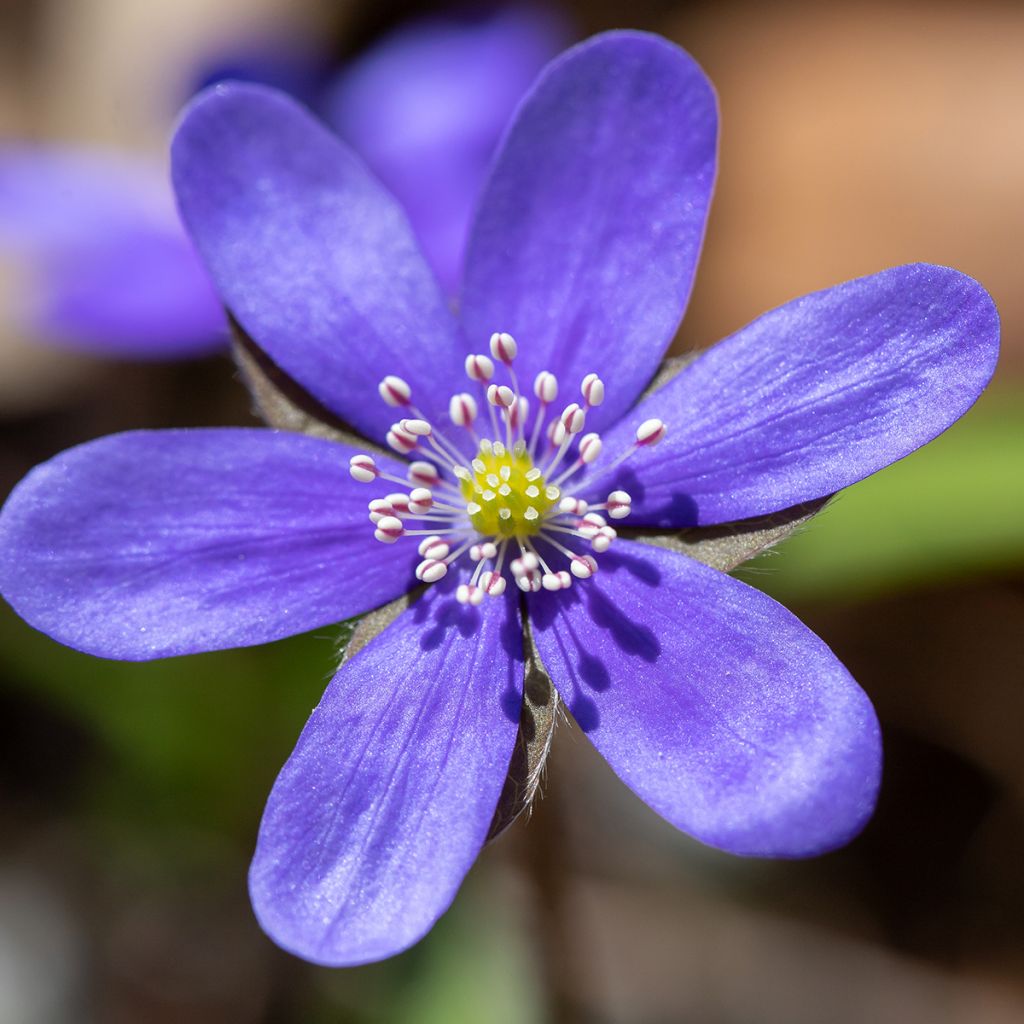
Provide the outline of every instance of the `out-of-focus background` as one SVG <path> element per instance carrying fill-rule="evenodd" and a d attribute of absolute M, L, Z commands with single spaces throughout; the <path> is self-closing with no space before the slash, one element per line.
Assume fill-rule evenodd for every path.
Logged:
<path fill-rule="evenodd" d="M 757 564 L 738 570 L 743 579 L 779 597 L 828 642 L 874 700 L 883 723 L 888 764 L 874 821 L 848 849 L 806 863 L 730 859 L 672 830 L 624 789 L 581 735 L 568 723 L 557 736 L 543 796 L 529 819 L 483 853 L 451 911 L 419 946 L 390 962 L 347 971 L 316 969 L 278 951 L 251 916 L 244 878 L 265 794 L 334 667 L 331 631 L 256 649 L 139 665 L 114 664 L 67 652 L 0 609 L 0 1022 L 1002 1022 L 1024 1021 L 1024 7 L 996 0 L 545 3 L 522 38 L 519 12 L 461 9 L 477 30 L 489 17 L 512 19 L 469 47 L 499 69 L 503 43 L 516 39 L 519 66 L 503 71 L 511 89 L 565 43 L 611 26 L 655 29 L 689 49 L 719 90 L 722 122 L 721 170 L 702 264 L 676 350 L 708 346 L 766 309 L 819 287 L 916 259 L 959 267 L 992 291 L 1004 320 L 1004 352 L 994 385 L 942 439 L 842 496 L 803 533 Z M 202 83 L 237 73 L 292 89 L 345 131 L 402 188 L 392 149 L 430 123 L 473 117 L 458 104 L 486 89 L 462 89 L 408 119 L 399 72 L 380 56 L 443 9 L 428 3 L 344 0 L 8 0 L 0 7 L 0 138 L 36 157 L 74 147 L 147 170 L 132 173 L 146 213 L 103 219 L 134 191 L 99 183 L 91 200 L 99 222 L 132 234 L 133 276 L 114 240 L 76 222 L 75 191 L 41 171 L 0 221 L 0 492 L 58 450 L 113 430 L 251 422 L 247 403 L 201 289 L 183 268 L 165 208 L 164 154 L 175 112 Z M 436 195 L 451 225 L 466 189 L 438 161 Z M 407 117 L 400 131 L 361 138 L 362 122 Z M 431 72 L 430 46 L 418 59 L 435 77 L 466 56 L 457 46 Z"/>

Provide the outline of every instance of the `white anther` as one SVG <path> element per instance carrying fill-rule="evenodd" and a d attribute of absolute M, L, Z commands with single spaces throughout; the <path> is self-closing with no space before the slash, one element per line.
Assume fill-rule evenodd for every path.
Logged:
<path fill-rule="evenodd" d="M 602 527 L 592 539 L 591 544 L 592 549 L 598 553 L 603 553 L 608 550 L 612 542 L 616 539 L 617 535 L 616 531 L 610 527 Z"/>
<path fill-rule="evenodd" d="M 591 555 L 574 555 L 570 563 L 570 569 L 573 575 L 580 579 L 588 579 L 597 572 L 597 562 Z"/>
<path fill-rule="evenodd" d="M 448 567 L 444 561 L 427 558 L 418 564 L 415 573 L 416 577 L 423 582 L 428 583 L 435 583 L 446 575 Z"/>
<path fill-rule="evenodd" d="M 513 575 L 517 578 L 524 576 L 536 571 L 539 567 L 539 560 L 536 555 L 531 552 L 525 552 L 521 557 L 514 559 L 511 563 L 511 568 Z"/>
<path fill-rule="evenodd" d="M 376 523 L 375 538 L 384 543 L 393 543 L 399 539 L 404 533 L 404 529 L 403 525 L 399 519 L 393 516 L 384 516 Z"/>
<path fill-rule="evenodd" d="M 408 494 L 401 492 L 394 492 L 385 496 L 385 500 L 391 505 L 394 515 L 399 516 L 409 515 L 410 509 L 410 500 Z"/>
<path fill-rule="evenodd" d="M 434 465 L 425 461 L 415 461 L 410 464 L 408 474 L 410 481 L 424 487 L 435 488 L 441 483 L 440 473 Z"/>
<path fill-rule="evenodd" d="M 538 592 L 542 587 L 542 581 L 541 574 L 536 571 L 532 571 L 523 575 L 516 577 L 516 585 L 524 592 Z"/>
<path fill-rule="evenodd" d="M 505 332 L 491 334 L 490 343 L 490 350 L 493 357 L 508 366 L 513 362 L 517 355 L 518 347 L 513 337 Z"/>
<path fill-rule="evenodd" d="M 379 523 L 382 518 L 394 515 L 394 510 L 389 502 L 385 499 L 373 499 L 368 506 L 370 520 L 375 524 Z"/>
<path fill-rule="evenodd" d="M 528 416 L 529 406 L 529 402 L 527 398 L 520 396 L 517 403 L 514 401 L 510 407 L 508 412 L 510 425 L 514 428 L 518 428 L 521 423 L 525 423 Z"/>
<path fill-rule="evenodd" d="M 585 515 L 588 510 L 588 503 L 583 499 L 569 496 L 562 499 L 559 505 L 559 511 L 564 514 L 581 516 Z"/>
<path fill-rule="evenodd" d="M 607 498 L 607 512 L 610 517 L 616 519 L 621 519 L 626 517 L 630 514 L 631 508 L 631 496 L 626 492 L 622 490 L 617 490 L 610 493 Z"/>
<path fill-rule="evenodd" d="M 493 560 L 497 555 L 497 546 L 492 542 L 488 541 L 483 543 L 473 545 L 470 549 L 470 556 L 473 561 L 478 562 L 482 560 Z"/>
<path fill-rule="evenodd" d="M 482 602 L 484 595 L 483 590 L 476 586 L 469 584 L 460 584 L 456 591 L 456 599 L 461 603 L 476 606 Z"/>
<path fill-rule="evenodd" d="M 554 573 L 545 573 L 542 577 L 541 581 L 543 588 L 549 591 L 557 591 L 562 589 L 562 584 L 558 575 Z"/>
<path fill-rule="evenodd" d="M 595 512 L 589 512 L 576 524 L 581 537 L 585 537 L 588 541 L 592 538 L 596 537 L 599 533 L 608 523 L 604 516 L 599 515 Z"/>
<path fill-rule="evenodd" d="M 570 403 L 563 411 L 559 419 L 559 421 L 567 433 L 571 435 L 579 433 L 583 428 L 585 420 L 585 410 L 577 403 Z"/>
<path fill-rule="evenodd" d="M 432 535 L 423 539 L 418 547 L 418 552 L 422 557 L 433 560 L 442 560 L 448 556 L 450 548 L 448 544 L 439 535 Z"/>
<path fill-rule="evenodd" d="M 350 458 L 350 473 L 353 479 L 359 482 L 368 483 L 376 479 L 380 474 L 372 457 L 366 454 L 358 454 Z"/>
<path fill-rule="evenodd" d="M 482 574 L 479 581 L 481 589 L 490 596 L 499 596 L 504 593 L 506 586 L 506 580 L 504 576 L 494 571 L 487 571 Z"/>
<path fill-rule="evenodd" d="M 602 448 L 602 442 L 600 436 L 596 433 L 588 433 L 581 438 L 579 446 L 579 460 L 585 464 L 591 464 L 597 459 L 601 452 Z"/>
<path fill-rule="evenodd" d="M 400 423 L 402 430 L 411 435 L 417 437 L 426 437 L 431 435 L 432 431 L 431 425 L 426 420 L 418 419 L 403 419 Z"/>
<path fill-rule="evenodd" d="M 512 389 L 504 385 L 489 384 L 486 394 L 488 402 L 494 406 L 502 408 L 509 408 L 515 401 L 515 394 Z"/>
<path fill-rule="evenodd" d="M 659 419 L 653 418 L 645 421 L 637 428 L 636 435 L 636 442 L 638 446 L 648 446 L 652 447 L 661 441 L 665 435 L 667 428 L 663 421 Z"/>
<path fill-rule="evenodd" d="M 494 372 L 494 366 L 492 360 L 484 354 L 468 355 L 465 361 L 465 370 L 468 378 L 484 385 L 492 379 Z"/>
<path fill-rule="evenodd" d="M 566 435 L 566 431 L 560 420 L 555 419 L 551 422 L 547 429 L 547 436 L 551 445 L 558 447 L 564 442 Z"/>
<path fill-rule="evenodd" d="M 429 489 L 423 487 L 413 488 L 408 497 L 408 509 L 414 515 L 423 515 L 430 511 L 433 506 L 433 495 Z"/>
<path fill-rule="evenodd" d="M 551 373 L 547 371 L 541 371 L 535 379 L 534 386 L 534 393 L 541 403 L 546 405 L 550 404 L 557 398 L 558 388 L 557 378 Z"/>
<path fill-rule="evenodd" d="M 593 407 L 601 405 L 604 399 L 604 395 L 605 391 L 603 382 L 599 376 L 595 373 L 590 373 L 585 376 L 581 384 L 581 392 L 588 407 Z"/>
<path fill-rule="evenodd" d="M 386 442 L 392 449 L 402 454 L 408 454 L 417 446 L 418 438 L 404 430 L 400 423 L 392 424 L 392 425 L 386 436 Z"/>
<path fill-rule="evenodd" d="M 451 397 L 449 405 L 449 414 L 453 423 L 461 427 L 471 427 L 478 415 L 478 407 L 474 398 L 469 393 L 459 393 Z"/>
<path fill-rule="evenodd" d="M 411 400 L 411 389 L 407 382 L 398 376 L 388 375 L 381 380 L 378 386 L 378 390 L 381 397 L 391 407 L 408 406 Z"/>
<path fill-rule="evenodd" d="M 572 584 L 572 579 L 570 573 L 564 570 L 560 570 L 556 574 L 561 584 L 561 589 L 569 589 Z"/>

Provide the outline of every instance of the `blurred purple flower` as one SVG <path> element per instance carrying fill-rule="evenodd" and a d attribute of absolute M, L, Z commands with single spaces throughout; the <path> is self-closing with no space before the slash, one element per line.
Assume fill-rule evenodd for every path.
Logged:
<path fill-rule="evenodd" d="M 327 116 L 403 204 L 426 256 L 450 294 L 454 294 L 471 209 L 502 131 L 514 107 L 544 63 L 560 49 L 564 36 L 559 22 L 535 7 L 513 7 L 475 19 L 437 18 L 410 24 L 386 37 L 327 86 L 323 57 L 292 41 L 250 46 L 220 57 L 203 78 L 212 82 L 228 76 L 278 86 L 313 102 L 319 91 Z M 67 146 L 5 145 L 0 148 L 0 244 L 29 274 L 11 312 L 20 330 L 41 340 L 102 354 L 140 358 L 188 357 L 210 351 L 226 342 L 225 319 L 206 275 L 178 221 L 163 167 L 116 152 L 89 151 Z"/>
<path fill-rule="evenodd" d="M 0 146 L 0 248 L 13 256 L 25 279 L 7 300 L 14 304 L 8 313 L 25 333 L 53 343 L 97 353 L 139 358 L 161 358 L 201 354 L 225 343 L 226 319 L 211 283 L 179 221 L 164 172 L 158 165 L 114 151 L 7 143 Z"/>
<path fill-rule="evenodd" d="M 128 433 L 85 444 L 37 468 L 17 487 L 0 516 L 0 587 L 27 621 L 67 645 L 108 658 L 144 659 L 260 643 L 364 613 L 402 594 L 420 578 L 440 581 L 338 670 L 272 789 L 249 880 L 257 917 L 278 944 L 317 963 L 346 966 L 390 956 L 418 940 L 446 908 L 485 840 L 513 752 L 523 686 L 523 614 L 545 667 L 582 728 L 622 779 L 663 817 L 705 843 L 739 854 L 788 857 L 816 854 L 848 841 L 872 813 L 881 765 L 878 726 L 869 701 L 826 645 L 765 594 L 671 550 L 614 537 L 609 521 L 632 501 L 631 524 L 678 528 L 754 517 L 833 493 L 911 452 L 964 414 L 990 379 L 997 351 L 998 319 L 986 291 L 957 271 L 925 264 L 895 268 L 784 304 L 725 340 L 648 397 L 639 399 L 676 331 L 691 289 L 716 171 L 717 114 L 711 84 L 684 51 L 654 36 L 624 31 L 597 37 L 567 52 L 543 72 L 508 132 L 473 221 L 457 322 L 395 202 L 344 145 L 283 94 L 243 84 L 216 87 L 191 104 L 172 146 L 180 210 L 228 309 L 275 363 L 364 436 L 383 438 L 418 464 L 295 433 L 242 429 Z M 583 392 L 541 431 L 541 449 L 478 448 L 469 425 L 492 437 L 483 384 L 513 434 L 532 440 L 534 419 L 514 399 L 515 381 L 534 382 L 541 414 L 551 410 L 553 375 Z M 397 480 L 367 523 L 366 480 Z M 512 330 L 524 346 L 495 335 L 490 358 L 473 355 L 495 328 Z M 602 446 L 581 429 L 605 430 L 602 461 L 587 461 Z M 423 543 L 399 539 L 423 518 Z M 583 498 L 604 517 L 582 517 Z"/>
<path fill-rule="evenodd" d="M 432 18 L 420 20 L 392 33 L 340 74 L 324 100 L 325 119 L 349 142 L 405 209 L 424 254 L 448 295 L 457 294 L 465 242 L 474 205 L 501 136 L 516 106 L 543 66 L 568 42 L 566 27 L 549 11 L 529 6 L 514 6 L 473 19 Z"/>

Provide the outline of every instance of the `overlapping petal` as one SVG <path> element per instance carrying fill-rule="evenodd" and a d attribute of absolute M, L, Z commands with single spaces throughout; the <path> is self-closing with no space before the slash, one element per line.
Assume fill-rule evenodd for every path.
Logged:
<path fill-rule="evenodd" d="M 548 67 L 519 110 L 482 197 L 468 247 L 462 306 L 467 336 L 481 346 L 493 330 L 507 330 L 520 340 L 522 373 L 528 378 L 546 368 L 574 389 L 586 373 L 598 370 L 609 382 L 605 405 L 592 413 L 588 427 L 612 423 L 628 408 L 651 378 L 678 325 L 688 298 L 703 236 L 716 166 L 717 113 L 714 94 L 703 72 L 686 53 L 661 38 L 637 32 L 603 34 L 572 49 Z"/>
<path fill-rule="evenodd" d="M 776 511 L 839 490 L 907 455 L 949 427 L 974 403 L 992 376 L 998 352 L 999 319 L 989 294 L 974 280 L 950 268 L 919 264 L 894 268 L 800 298 L 766 314 L 710 350 L 642 404 L 605 439 L 606 450 L 615 452 L 632 443 L 635 426 L 651 416 L 668 423 L 668 435 L 658 447 L 638 453 L 621 470 L 597 472 L 589 485 L 598 495 L 615 481 L 633 495 L 631 522 L 672 526 L 721 523 Z"/>
<path fill-rule="evenodd" d="M 446 405 L 453 381 L 462 379 L 462 352 L 455 323 L 435 280 L 418 249 L 402 210 L 348 147 L 293 100 L 267 87 L 233 83 L 213 87 L 192 102 L 182 119 L 172 145 L 172 172 L 182 216 L 225 302 L 245 330 L 274 361 L 325 405 L 370 436 L 382 437 L 395 414 L 377 398 L 377 384 L 388 372 L 402 376 L 417 388 L 416 399 L 428 414 Z"/>
<path fill-rule="evenodd" d="M 264 929 L 283 947 L 314 962 L 337 966 L 364 963 L 397 953 L 419 939 L 446 910 L 485 839 L 510 760 L 517 729 L 523 681 L 522 634 L 516 602 L 490 601 L 477 608 L 457 604 L 450 588 L 441 583 L 340 669 L 311 717 L 270 795 L 250 876 L 251 899 Z"/>
<path fill-rule="evenodd" d="M 530 605 L 534 639 L 545 666 L 582 729 L 623 780 L 660 815 L 705 843 L 739 854 L 782 857 L 811 855 L 842 845 L 860 830 L 873 809 L 881 769 L 878 723 L 867 697 L 823 642 L 776 602 L 737 580 L 670 551 L 621 541 L 619 548 L 602 557 L 600 574 L 570 594 L 542 595 Z"/>
<path fill-rule="evenodd" d="M 374 540 L 366 512 L 366 492 L 348 476 L 348 447 L 321 440 L 260 429 L 216 429 L 130 433 L 110 436 L 69 450 L 33 470 L 15 489 L 0 514 L 0 591 L 26 621 L 64 644 L 102 657 L 136 660 L 258 644 L 342 620 L 386 602 L 408 588 L 416 552 L 388 548 Z"/>

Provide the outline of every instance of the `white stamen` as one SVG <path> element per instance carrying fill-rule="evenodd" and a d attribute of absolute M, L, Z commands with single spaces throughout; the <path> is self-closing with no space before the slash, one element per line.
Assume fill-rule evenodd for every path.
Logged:
<path fill-rule="evenodd" d="M 481 575 L 479 583 L 482 590 L 486 592 L 489 596 L 499 596 L 504 593 L 506 586 L 506 578 L 497 571 L 491 570 L 485 572 Z"/>
<path fill-rule="evenodd" d="M 555 375 L 547 371 L 542 371 L 535 377 L 534 388 L 534 392 L 539 401 L 545 405 L 551 404 L 557 397 L 558 391 L 558 383 Z"/>
<path fill-rule="evenodd" d="M 442 481 L 439 471 L 433 464 L 425 461 L 413 461 L 410 466 L 408 474 L 411 482 L 432 489 L 438 487 Z"/>
<path fill-rule="evenodd" d="M 563 411 L 560 417 L 560 422 L 568 434 L 573 435 L 579 433 L 583 428 L 585 421 L 585 410 L 577 403 L 570 403 Z"/>
<path fill-rule="evenodd" d="M 366 454 L 358 454 L 350 458 L 350 473 L 353 479 L 359 482 L 368 483 L 376 479 L 380 474 L 372 457 Z"/>
<path fill-rule="evenodd" d="M 393 516 L 384 516 L 376 523 L 375 535 L 376 539 L 384 543 L 393 543 L 399 539 L 404 533 L 404 529 L 403 525 L 399 519 Z"/>
<path fill-rule="evenodd" d="M 417 445 L 418 441 L 417 437 L 411 434 L 404 429 L 400 423 L 396 423 L 391 426 L 386 436 L 386 442 L 392 449 L 402 454 L 407 454 L 413 450 Z"/>
<path fill-rule="evenodd" d="M 490 337 L 490 356 L 475 353 L 464 360 L 467 377 L 484 388 L 492 433 L 481 438 L 476 431 L 482 411 L 479 394 L 462 391 L 451 396 L 448 407 L 449 422 L 468 431 L 478 451 L 472 459 L 412 401 L 412 389 L 404 379 L 390 374 L 378 384 L 383 401 L 404 411 L 387 432 L 387 445 L 404 456 L 419 455 L 398 476 L 378 464 L 372 454 L 358 453 L 350 458 L 350 475 L 360 483 L 384 479 L 405 488 L 368 503 L 375 535 L 383 544 L 414 536 L 421 559 L 415 570 L 417 580 L 434 584 L 464 557 L 476 567 L 454 590 L 458 602 L 478 606 L 485 596 L 505 593 L 509 579 L 526 593 L 563 590 L 597 572 L 597 559 L 564 546 L 557 538 L 563 534 L 588 543 L 592 552 L 605 552 L 618 535 L 598 509 L 614 521 L 627 516 L 632 502 L 627 491 L 612 491 L 604 503 L 590 507 L 585 499 L 562 495 L 562 483 L 601 457 L 603 444 L 599 433 L 583 433 L 588 411 L 604 402 L 605 384 L 597 373 L 586 374 L 580 385 L 581 400 L 569 403 L 558 416 L 547 415 L 559 392 L 557 377 L 545 369 L 533 381 L 537 412 L 527 431 L 532 401 L 523 394 L 513 365 L 519 348 L 512 335 L 500 331 Z M 637 429 L 636 442 L 614 460 L 611 468 L 640 449 L 658 443 L 667 431 L 661 420 L 651 419 Z M 535 455 L 542 428 L 552 446 L 542 458 Z M 506 367 L 507 384 L 493 383 L 496 361 Z M 548 564 L 543 553 L 548 549 L 565 561 Z M 556 474 L 562 459 L 571 464 Z"/>
<path fill-rule="evenodd" d="M 585 376 L 581 384 L 581 393 L 588 407 L 595 407 L 601 405 L 604 399 L 604 384 L 600 377 L 595 373 L 590 373 Z"/>
<path fill-rule="evenodd" d="M 385 496 L 385 500 L 390 504 L 396 516 L 408 515 L 410 510 L 409 505 L 409 495 L 402 492 L 395 492 Z"/>
<path fill-rule="evenodd" d="M 438 581 L 446 575 L 448 568 L 446 562 L 439 560 L 428 558 L 419 563 L 415 571 L 416 577 L 423 582 L 428 583 L 434 583 Z"/>
<path fill-rule="evenodd" d="M 409 405 L 411 398 L 411 388 L 402 378 L 392 375 L 388 375 L 381 380 L 378 386 L 378 390 L 381 397 L 389 406 L 396 407 Z"/>
<path fill-rule="evenodd" d="M 637 428 L 636 435 L 636 444 L 639 446 L 647 446 L 652 447 L 660 442 L 665 435 L 667 428 L 663 421 L 653 418 L 645 421 Z"/>
<path fill-rule="evenodd" d="M 382 518 L 394 515 L 394 510 L 388 501 L 384 499 L 374 499 L 368 505 L 370 521 L 375 524 L 379 523 Z"/>
<path fill-rule="evenodd" d="M 452 396 L 449 405 L 449 414 L 452 422 L 461 427 L 472 427 L 478 415 L 478 407 L 476 401 L 470 394 L 464 392 Z"/>
<path fill-rule="evenodd" d="M 439 561 L 444 559 L 448 556 L 450 549 L 448 544 L 439 536 L 435 534 L 427 537 L 418 545 L 418 553 L 423 557 L 429 560 L 435 560 Z"/>
<path fill-rule="evenodd" d="M 494 372 L 494 365 L 490 358 L 485 355 L 479 354 L 466 356 L 465 369 L 467 375 L 470 379 L 482 384 L 486 384 L 492 379 Z"/>
<path fill-rule="evenodd" d="M 417 437 L 429 437 L 432 433 L 432 429 L 430 423 L 422 419 L 403 419 L 400 423 L 402 430 L 411 435 Z"/>
<path fill-rule="evenodd" d="M 520 396 L 517 401 L 514 401 L 508 410 L 509 423 L 514 430 L 519 430 L 526 421 L 529 409 L 529 402 L 527 398 Z"/>
<path fill-rule="evenodd" d="M 597 572 L 597 562 L 591 555 L 573 555 L 570 565 L 570 569 L 573 575 L 582 580 L 588 579 Z"/>
<path fill-rule="evenodd" d="M 434 504 L 434 499 L 432 493 L 429 489 L 420 487 L 412 490 L 408 497 L 408 509 L 414 515 L 423 515 L 431 510 Z"/>
<path fill-rule="evenodd" d="M 505 332 L 491 334 L 490 343 L 490 350 L 493 357 L 509 367 L 516 357 L 518 350 L 517 344 L 511 335 Z"/>
<path fill-rule="evenodd" d="M 493 406 L 508 409 L 515 401 L 515 394 L 509 386 L 492 384 L 488 386 L 486 394 L 488 402 Z"/>
<path fill-rule="evenodd" d="M 588 510 L 588 505 L 586 501 L 582 499 L 574 497 L 565 497 L 561 501 L 558 507 L 560 512 L 564 514 L 581 516 L 585 515 Z"/>
<path fill-rule="evenodd" d="M 608 515 L 613 518 L 618 519 L 624 518 L 628 516 L 631 510 L 631 496 L 626 492 L 622 490 L 616 490 L 609 494 L 607 500 L 607 507 Z"/>
<path fill-rule="evenodd" d="M 588 433 L 581 438 L 579 446 L 579 461 L 583 464 L 588 465 L 594 462 L 600 455 L 602 448 L 602 442 L 600 436 L 596 433 Z"/>

